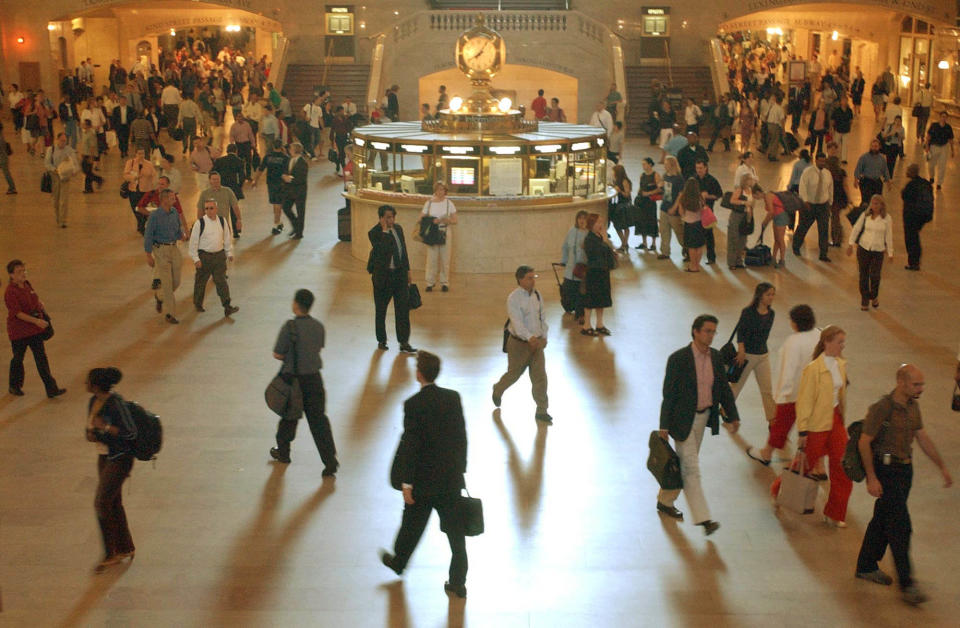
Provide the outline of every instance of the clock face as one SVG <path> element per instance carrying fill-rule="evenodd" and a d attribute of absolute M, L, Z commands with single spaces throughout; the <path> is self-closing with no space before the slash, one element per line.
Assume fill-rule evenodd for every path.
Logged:
<path fill-rule="evenodd" d="M 476 36 L 467 40 L 462 46 L 461 53 L 464 65 L 470 70 L 479 71 L 484 71 L 492 69 L 497 61 L 498 51 L 498 46 L 496 42 L 486 37 L 480 36 Z"/>

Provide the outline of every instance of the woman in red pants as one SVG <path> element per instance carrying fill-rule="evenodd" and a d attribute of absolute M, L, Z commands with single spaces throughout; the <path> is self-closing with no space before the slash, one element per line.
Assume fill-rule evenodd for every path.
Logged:
<path fill-rule="evenodd" d="M 846 527 L 845 520 L 848 501 L 852 490 L 852 483 L 843 470 L 842 460 L 848 438 L 844 424 L 846 388 L 846 360 L 841 357 L 845 342 L 845 333 L 841 328 L 832 325 L 823 329 L 813 354 L 813 361 L 804 367 L 797 393 L 796 407 L 796 422 L 799 433 L 798 450 L 804 453 L 811 468 L 826 454 L 829 461 L 830 492 L 824 510 L 825 521 L 841 528 Z M 778 477 L 771 488 L 772 494 L 777 495 L 780 481 Z"/>

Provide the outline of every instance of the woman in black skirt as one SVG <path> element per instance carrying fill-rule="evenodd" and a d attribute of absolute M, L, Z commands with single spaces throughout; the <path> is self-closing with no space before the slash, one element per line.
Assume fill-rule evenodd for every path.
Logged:
<path fill-rule="evenodd" d="M 675 215 L 679 215 L 683 222 L 683 243 L 689 254 L 689 264 L 686 272 L 700 272 L 700 261 L 706 241 L 705 230 L 701 222 L 701 211 L 703 204 L 698 183 L 694 177 L 687 180 L 680 195 L 670 211 Z"/>
<path fill-rule="evenodd" d="M 655 241 L 658 235 L 657 201 L 662 200 L 662 194 L 663 180 L 659 173 L 654 170 L 654 161 L 648 157 L 642 161 L 643 172 L 640 177 L 639 186 L 639 192 L 636 199 L 636 205 L 638 209 L 637 220 L 635 224 L 635 235 L 641 237 L 642 241 L 636 248 L 640 250 L 648 250 L 654 253 L 656 245 Z M 651 238 L 650 245 L 647 244 L 647 237 Z"/>
<path fill-rule="evenodd" d="M 612 333 L 603 324 L 603 310 L 612 306 L 610 275 L 610 270 L 616 266 L 615 254 L 607 234 L 607 222 L 597 214 L 590 214 L 587 220 L 588 233 L 584 241 L 584 249 L 587 259 L 586 275 L 580 287 L 583 292 L 584 322 L 581 327 L 581 334 L 589 336 L 604 335 L 608 336 Z M 591 310 L 596 310 L 596 328 L 590 328 Z"/>
<path fill-rule="evenodd" d="M 613 179 L 612 186 L 617 194 L 610 200 L 609 211 L 611 221 L 620 239 L 619 251 L 624 252 L 628 251 L 628 240 L 631 223 L 632 191 L 632 182 L 627 176 L 625 168 L 619 164 L 613 167 Z"/>

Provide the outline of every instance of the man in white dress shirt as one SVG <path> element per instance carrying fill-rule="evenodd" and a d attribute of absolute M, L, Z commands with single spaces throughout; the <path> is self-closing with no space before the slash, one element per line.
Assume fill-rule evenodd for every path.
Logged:
<path fill-rule="evenodd" d="M 523 372 L 528 369 L 532 385 L 532 395 L 537 405 L 535 419 L 546 424 L 552 424 L 552 417 L 548 414 L 547 379 L 544 352 L 548 327 L 544 319 L 542 297 L 535 287 L 536 274 L 532 267 L 523 265 L 516 270 L 515 275 L 518 286 L 507 298 L 507 307 L 509 318 L 505 331 L 506 336 L 504 350 L 508 356 L 508 369 L 493 387 L 492 397 L 495 407 L 500 408 L 503 392 L 519 379 Z"/>
<path fill-rule="evenodd" d="M 822 153 L 818 153 L 813 164 L 803 171 L 799 184 L 799 195 L 805 206 L 800 211 L 799 223 L 792 244 L 794 254 L 799 256 L 804 239 L 809 229 L 815 221 L 818 229 L 819 261 L 832 262 L 828 256 L 829 236 L 829 209 L 833 201 L 833 178 L 830 170 L 826 168 L 826 156 Z"/>
<path fill-rule="evenodd" d="M 218 215 L 218 206 L 215 200 L 209 199 L 204 202 L 204 215 L 193 225 L 189 243 L 189 253 L 196 267 L 194 290 L 194 304 L 197 312 L 204 312 L 203 304 L 207 282 L 211 276 L 224 309 L 224 315 L 229 316 L 238 311 L 239 307 L 231 305 L 230 293 L 226 278 L 227 261 L 233 261 L 233 240 L 229 221 Z"/>
<path fill-rule="evenodd" d="M 613 119 L 609 112 L 605 109 L 606 101 L 598 101 L 595 111 L 591 115 L 589 122 L 590 126 L 599 126 L 603 128 L 608 135 L 613 132 Z"/>

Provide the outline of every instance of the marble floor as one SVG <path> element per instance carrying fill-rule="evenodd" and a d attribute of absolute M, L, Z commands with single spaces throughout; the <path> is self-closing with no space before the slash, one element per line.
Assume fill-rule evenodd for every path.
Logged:
<path fill-rule="evenodd" d="M 688 342 L 690 321 L 702 311 L 718 314 L 722 341 L 759 281 L 772 281 L 778 290 L 771 346 L 775 351 L 789 332 L 786 313 L 797 302 L 813 305 L 820 324 L 836 323 L 848 330 L 851 419 L 893 386 L 896 366 L 910 360 L 925 370 L 928 387 L 922 401 L 927 429 L 960 480 L 960 416 L 949 411 L 957 344 L 959 185 L 952 160 L 934 221 L 924 229 L 924 271 L 906 273 L 899 216 L 902 168 L 886 193 L 896 219 L 897 258 L 885 266 L 879 311 L 859 311 L 855 262 L 836 250 L 833 264 L 818 263 L 812 247 L 777 271 L 767 268 L 732 273 L 721 263 L 696 276 L 680 272 L 680 251 L 668 262 L 634 250 L 614 273 L 614 305 L 605 318 L 612 338 L 584 339 L 562 313 L 552 271 L 539 269 L 551 329 L 547 365 L 553 427 L 538 427 L 526 378 L 507 391 L 501 412 L 492 407 L 489 388 L 506 366 L 500 343 L 505 297 L 515 285 L 511 275 L 452 275 L 451 292 L 424 294 L 424 307 L 413 314 L 413 344 L 443 357 L 439 383 L 461 392 L 469 435 L 469 489 L 485 501 L 486 534 L 469 540 L 468 601 L 450 601 L 442 590 L 450 552 L 434 518 L 401 581 L 378 563 L 377 548 L 391 546 L 403 509 L 400 495 L 388 486 L 388 470 L 402 426 L 402 401 L 416 391 L 413 358 L 396 353 L 376 351 L 370 282 L 363 266 L 335 236 L 340 183 L 328 162 L 311 167 L 306 236 L 300 243 L 269 235 L 270 213 L 262 186 L 247 192 L 245 228 L 229 280 L 239 312 L 231 320 L 220 317 L 211 285 L 204 315 L 188 308 L 193 272 L 185 266 L 180 326 L 168 326 L 153 310 L 148 271 L 126 202 L 118 197 L 120 158 L 106 157 L 104 190 L 84 196 L 75 184 L 68 230 L 55 229 L 49 198 L 38 191 L 39 159 L 26 157 L 19 148 L 12 165 L 21 194 L 0 197 L 0 261 L 21 257 L 58 330 L 48 346 L 54 373 L 69 392 L 53 402 L 45 398 L 29 356 L 25 397 L 0 396 L 0 624 L 14 626 L 160 626 L 485 627 L 784 626 L 955 626 L 960 615 L 960 546 L 949 518 L 960 503 L 960 488 L 945 490 L 933 464 L 920 456 L 911 501 L 914 531 L 912 553 L 916 575 L 931 599 L 920 610 L 903 605 L 896 591 L 852 578 L 856 554 L 873 505 L 862 484 L 854 487 L 846 530 L 825 527 L 818 517 L 774 512 L 766 491 L 777 470 L 761 467 L 744 456 L 745 443 L 760 443 L 766 434 L 757 387 L 750 382 L 740 397 L 742 432 L 708 438 L 701 452 L 707 495 L 721 529 L 707 540 L 700 528 L 663 519 L 654 511 L 656 483 L 645 467 L 648 435 L 657 426 L 663 370 L 667 354 Z M 83 437 L 87 396 L 82 386 L 88 368 L 115 364 L 126 374 L 117 391 L 161 415 L 166 439 L 156 463 L 137 463 L 123 493 L 138 554 L 134 563 L 97 577 L 90 572 L 102 553 L 94 514 L 95 450 Z M 269 461 L 275 423 L 261 393 L 277 367 L 270 350 L 295 290 L 302 286 L 318 295 L 313 314 L 327 326 L 323 374 L 342 467 L 336 481 L 321 481 L 319 458 L 303 424 L 287 467 Z M 765 187 L 785 184 L 791 163 L 757 160 Z M 625 164 L 636 182 L 642 157 L 654 154 L 645 139 L 627 142 Z M 712 171 L 728 188 L 736 165 L 734 153 L 712 153 Z M 870 120 L 856 123 L 859 147 L 875 132 Z M 189 207 L 197 196 L 189 174 L 182 195 Z M 9 344 L 0 343 L 0 362 L 9 358 Z"/>

